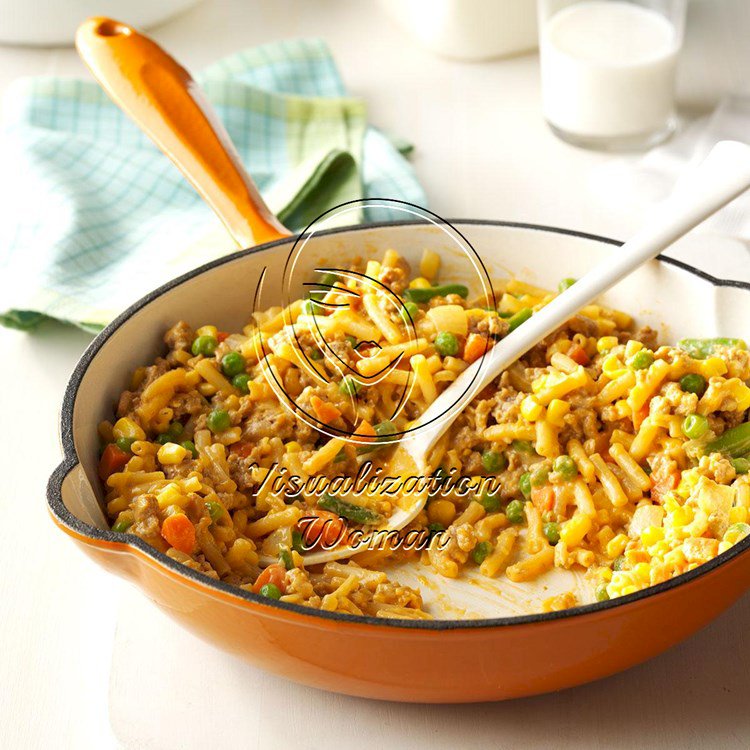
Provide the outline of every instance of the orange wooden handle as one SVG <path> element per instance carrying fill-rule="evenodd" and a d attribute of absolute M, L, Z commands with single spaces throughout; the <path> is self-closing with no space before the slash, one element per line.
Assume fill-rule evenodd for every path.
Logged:
<path fill-rule="evenodd" d="M 136 122 L 139 126 L 176 165 L 220 218 L 239 246 L 246 247 L 289 236 L 290 232 L 282 225 L 265 204 L 256 186 L 245 170 L 226 132 L 190 74 L 153 41 L 127 25 L 111 19 L 94 17 L 84 22 L 77 31 L 76 45 L 80 55 L 98 81 L 116 104 Z"/>

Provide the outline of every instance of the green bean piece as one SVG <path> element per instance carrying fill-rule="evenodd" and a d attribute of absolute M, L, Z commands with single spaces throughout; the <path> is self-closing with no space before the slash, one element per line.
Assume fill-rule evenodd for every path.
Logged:
<path fill-rule="evenodd" d="M 386 420 L 373 426 L 377 436 L 376 442 L 363 445 L 357 447 L 357 453 L 360 455 L 373 452 L 381 449 L 387 445 L 386 438 L 394 435 L 398 432 L 395 424 L 389 420 Z"/>
<path fill-rule="evenodd" d="M 572 286 L 577 280 L 571 277 L 568 277 L 561 280 L 558 285 L 558 289 L 561 294 L 563 292 Z"/>
<path fill-rule="evenodd" d="M 339 516 L 363 525 L 378 523 L 382 518 L 380 514 L 368 508 L 344 501 L 331 495 L 325 494 L 317 503 L 318 507 L 334 513 Z"/>
<path fill-rule="evenodd" d="M 730 461 L 738 475 L 748 474 L 750 471 L 750 458 L 746 457 L 732 458 Z"/>
<path fill-rule="evenodd" d="M 533 311 L 529 308 L 523 308 L 509 318 L 508 322 L 509 326 L 509 333 L 513 331 L 532 317 Z"/>
<path fill-rule="evenodd" d="M 733 347 L 743 349 L 748 349 L 744 340 L 736 338 L 720 338 L 698 339 L 686 338 L 678 341 L 677 346 L 694 359 L 704 359 L 714 354 L 721 347 Z"/>
<path fill-rule="evenodd" d="M 339 391 L 346 396 L 355 396 L 362 388 L 361 384 L 351 376 L 346 375 L 341 379 L 339 386 Z"/>
<path fill-rule="evenodd" d="M 327 288 L 333 286 L 338 280 L 338 276 L 332 272 L 328 272 L 323 275 L 320 283 L 322 288 L 319 290 L 310 291 L 310 298 L 317 301 L 322 300 L 326 294 L 331 290 Z"/>
<path fill-rule="evenodd" d="M 314 361 L 319 361 L 323 359 L 324 355 L 321 350 L 316 348 L 317 349 L 312 349 L 309 353 L 309 358 Z"/>
<path fill-rule="evenodd" d="M 292 555 L 289 549 L 285 548 L 281 548 L 279 552 L 279 559 L 281 564 L 283 564 L 287 571 L 295 568 Z"/>
<path fill-rule="evenodd" d="M 404 296 L 406 300 L 417 303 L 424 303 L 428 302 L 438 295 L 443 297 L 454 294 L 466 299 L 468 295 L 468 288 L 460 284 L 447 284 L 445 285 L 436 286 L 425 288 L 410 288 L 404 291 Z"/>
<path fill-rule="evenodd" d="M 479 566 L 485 560 L 491 551 L 492 545 L 487 541 L 483 541 L 476 545 L 472 552 L 472 557 L 475 563 Z"/>
<path fill-rule="evenodd" d="M 182 447 L 189 451 L 193 459 L 196 459 L 199 455 L 196 447 L 193 441 L 187 440 L 181 443 Z"/>
<path fill-rule="evenodd" d="M 112 531 L 120 533 L 124 533 L 133 525 L 133 520 L 128 518 L 122 519 L 118 518 L 112 527 Z"/>
<path fill-rule="evenodd" d="M 305 552 L 305 549 L 303 537 L 302 533 L 299 530 L 295 529 L 292 532 L 292 549 L 302 556 Z"/>
<path fill-rule="evenodd" d="M 746 422 L 738 426 L 730 429 L 725 432 L 718 438 L 707 445 L 705 449 L 705 454 L 708 455 L 712 453 L 722 453 L 728 455 L 733 458 L 739 458 L 744 456 L 750 452 L 750 422 Z"/>
<path fill-rule="evenodd" d="M 225 515 L 225 510 L 223 506 L 219 503 L 215 501 L 206 501 L 205 506 L 213 523 L 217 522 Z"/>
<path fill-rule="evenodd" d="M 523 440 L 513 440 L 511 443 L 511 448 L 521 453 L 531 454 L 535 453 L 535 451 L 531 443 L 531 442 Z"/>
<path fill-rule="evenodd" d="M 607 591 L 607 583 L 602 583 L 597 586 L 595 590 L 595 597 L 598 602 L 608 601 L 610 599 L 609 595 Z"/>

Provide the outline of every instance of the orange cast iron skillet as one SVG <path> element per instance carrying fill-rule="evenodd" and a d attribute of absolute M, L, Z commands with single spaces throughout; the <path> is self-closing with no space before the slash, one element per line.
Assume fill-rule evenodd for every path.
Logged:
<path fill-rule="evenodd" d="M 205 275 L 230 260 L 222 259 L 191 272 L 141 299 L 105 329 L 85 352 L 68 385 L 62 411 L 62 440 L 65 458 L 49 480 L 47 497 L 52 518 L 95 562 L 135 583 L 164 610 L 195 634 L 272 672 L 314 687 L 370 698 L 420 702 L 465 702 L 503 699 L 547 692 L 583 683 L 620 671 L 658 654 L 707 624 L 746 591 L 750 583 L 750 536 L 714 560 L 682 576 L 625 597 L 553 613 L 485 620 L 388 621 L 330 613 L 270 600 L 218 582 L 178 564 L 133 535 L 112 532 L 74 514 L 63 500 L 63 486 L 86 457 L 78 457 L 74 444 L 74 409 L 81 381 L 104 344 L 140 310 L 188 280 Z M 106 19 L 90 19 L 79 32 L 78 44 L 84 58 L 121 107 L 130 112 L 196 185 L 242 245 L 265 243 L 239 256 L 290 243 L 287 232 L 264 205 L 217 123 L 212 119 L 187 73 L 149 40 L 123 24 Z M 526 225 L 527 229 L 571 235 L 610 244 L 615 241 L 574 232 Z M 719 281 L 690 269 L 710 281 L 750 291 L 750 285 Z M 498 222 L 474 222 L 481 226 L 525 226 Z M 344 232 L 357 233 L 365 228 L 347 228 Z"/>

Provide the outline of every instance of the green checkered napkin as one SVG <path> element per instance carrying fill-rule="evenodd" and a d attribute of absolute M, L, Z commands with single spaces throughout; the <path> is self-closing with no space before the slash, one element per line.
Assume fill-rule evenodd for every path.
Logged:
<path fill-rule="evenodd" d="M 94 82 L 56 78 L 19 80 L 10 90 L 5 102 L 0 179 L 4 181 L 4 218 L 0 225 L 0 324 L 29 330 L 46 318 L 56 318 L 96 332 L 139 296 L 173 277 L 235 249 L 226 231 L 168 159 L 127 119 Z M 246 165 L 272 209 L 290 229 L 300 230 L 326 209 L 343 201 L 366 197 L 390 197 L 425 205 L 424 194 L 404 156 L 410 149 L 367 125 L 365 103 L 348 96 L 327 46 L 317 39 L 278 42 L 238 53 L 206 69 L 197 79 L 216 109 Z M 384 209 L 365 209 L 362 222 L 392 218 Z"/>

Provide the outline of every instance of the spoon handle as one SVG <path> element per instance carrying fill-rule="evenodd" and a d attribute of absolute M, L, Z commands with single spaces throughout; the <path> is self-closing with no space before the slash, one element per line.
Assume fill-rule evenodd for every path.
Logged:
<path fill-rule="evenodd" d="M 421 466 L 434 444 L 477 393 L 483 389 L 517 359 L 604 292 L 750 187 L 750 147 L 739 142 L 723 141 L 718 143 L 663 205 L 655 216 L 621 247 L 616 249 L 576 283 L 555 298 L 468 368 L 433 402 L 419 420 L 426 427 L 416 431 L 412 440 L 405 441 L 406 448 Z"/>
<path fill-rule="evenodd" d="M 190 74 L 153 41 L 126 24 L 108 18 L 90 18 L 79 27 L 76 38 L 78 52 L 97 80 L 117 105 L 129 115 L 182 172 L 219 217 L 241 248 L 289 236 L 289 232 L 268 209 L 252 179 L 247 173 L 225 130 Z"/>

